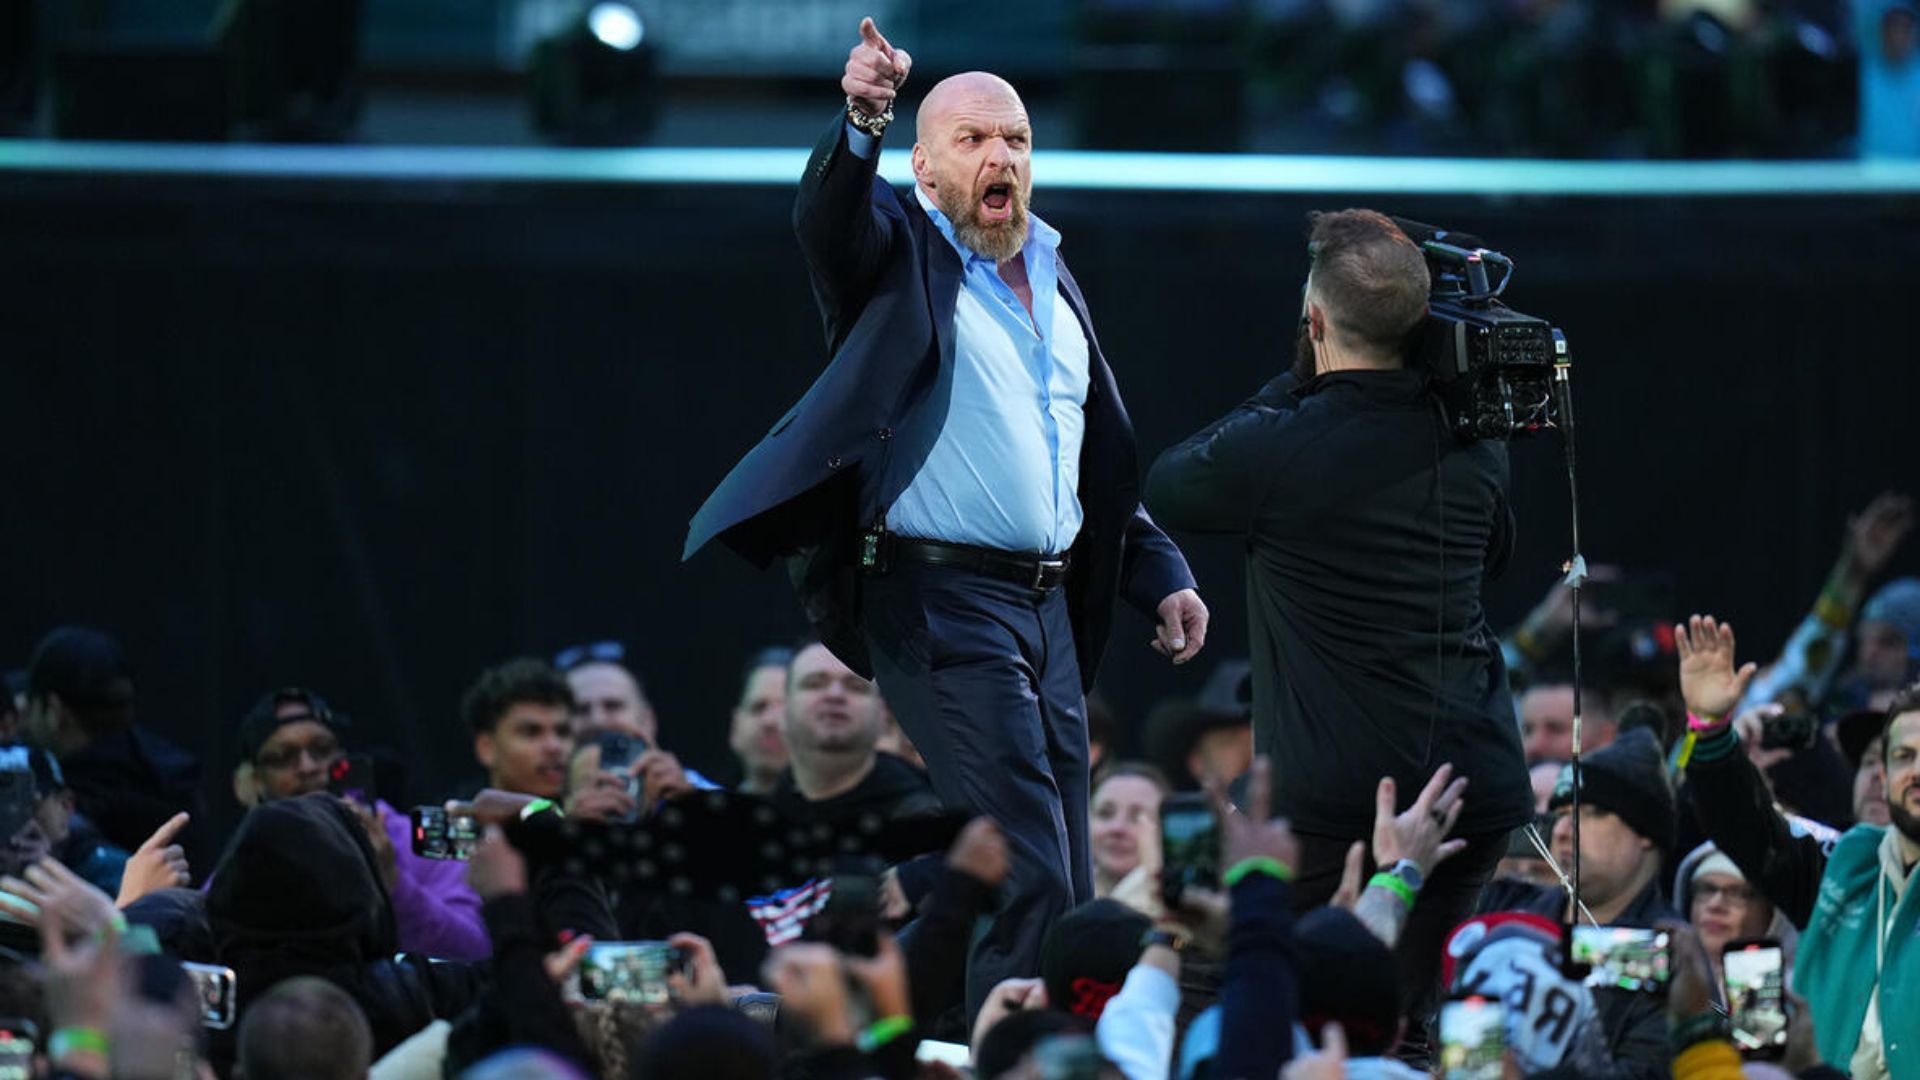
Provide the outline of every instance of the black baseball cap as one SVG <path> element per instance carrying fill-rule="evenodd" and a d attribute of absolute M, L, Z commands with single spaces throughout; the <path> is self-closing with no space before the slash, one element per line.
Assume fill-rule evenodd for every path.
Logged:
<path fill-rule="evenodd" d="M 48 633 L 34 649 L 29 663 L 27 680 L 30 699 L 56 695 L 69 706 L 127 706 L 133 702 L 134 690 L 131 672 L 121 643 L 104 631 L 89 627 L 63 626 Z"/>
<path fill-rule="evenodd" d="M 346 717 L 335 712 L 319 694 L 304 687 L 285 687 L 263 694 L 244 715 L 239 728 L 239 748 L 241 761 L 251 762 L 265 744 L 280 727 L 302 721 L 318 722 L 340 736 L 349 725 Z M 290 703 L 302 706 L 301 710 L 284 716 L 278 715 L 280 707 Z"/>

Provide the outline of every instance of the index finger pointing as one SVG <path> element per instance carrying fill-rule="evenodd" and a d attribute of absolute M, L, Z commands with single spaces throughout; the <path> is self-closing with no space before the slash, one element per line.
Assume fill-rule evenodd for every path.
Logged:
<path fill-rule="evenodd" d="M 863 17 L 860 27 L 861 36 L 864 42 L 880 51 L 891 60 L 894 52 L 893 48 L 884 36 L 879 31 L 872 17 Z"/>
<path fill-rule="evenodd" d="M 190 815 L 183 811 L 176 814 L 165 823 L 140 846 L 139 851 L 148 851 L 171 844 L 173 839 L 190 820 Z"/>

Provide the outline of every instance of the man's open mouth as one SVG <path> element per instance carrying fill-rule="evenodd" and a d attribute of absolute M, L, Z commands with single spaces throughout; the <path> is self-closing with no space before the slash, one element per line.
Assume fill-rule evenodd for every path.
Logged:
<path fill-rule="evenodd" d="M 1009 183 L 996 183 L 988 185 L 981 201 L 984 215 L 992 220 L 1003 220 L 1011 217 L 1012 189 Z"/>

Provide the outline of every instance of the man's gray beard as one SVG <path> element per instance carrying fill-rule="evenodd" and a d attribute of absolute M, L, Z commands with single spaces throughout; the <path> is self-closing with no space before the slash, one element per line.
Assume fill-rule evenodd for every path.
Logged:
<path fill-rule="evenodd" d="M 1005 262 L 1019 253 L 1024 246 L 1028 230 L 1027 212 L 1024 198 L 1017 184 L 1009 180 L 1009 203 L 1012 213 L 1006 222 L 993 225 L 982 224 L 978 219 L 977 203 L 961 202 L 950 187 L 941 191 L 938 203 L 942 212 L 953 225 L 956 237 L 962 246 L 996 263 Z"/>

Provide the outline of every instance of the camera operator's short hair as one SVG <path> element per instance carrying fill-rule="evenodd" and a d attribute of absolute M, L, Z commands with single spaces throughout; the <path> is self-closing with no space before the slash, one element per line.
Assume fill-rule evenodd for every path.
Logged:
<path fill-rule="evenodd" d="M 526 703 L 559 706 L 572 712 L 576 704 L 571 687 L 565 675 L 548 662 L 537 658 L 520 657 L 484 671 L 463 696 L 462 713 L 474 734 L 491 733 L 514 705 Z"/>
<path fill-rule="evenodd" d="M 357 1003 L 339 987 L 319 977 L 297 976 L 277 984 L 248 1008 L 238 1031 L 238 1074 L 249 1080 L 357 1080 L 365 1075 L 372 1062 L 373 1042 L 369 1024 Z"/>
<path fill-rule="evenodd" d="M 1388 217 L 1368 209 L 1349 209 L 1336 212 L 1315 212 L 1309 216 L 1311 264 L 1308 289 L 1313 298 L 1329 310 L 1349 344 L 1402 362 L 1411 335 L 1426 313 L 1431 279 L 1421 249 Z"/>

